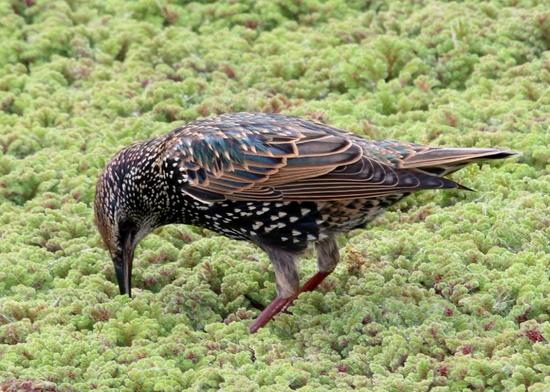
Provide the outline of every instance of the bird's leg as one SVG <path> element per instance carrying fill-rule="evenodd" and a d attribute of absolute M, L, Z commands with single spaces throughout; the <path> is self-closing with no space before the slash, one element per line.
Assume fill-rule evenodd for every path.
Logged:
<path fill-rule="evenodd" d="M 266 249 L 271 260 L 275 273 L 278 296 L 263 310 L 250 327 L 250 332 L 254 333 L 266 324 L 285 307 L 289 299 L 294 297 L 299 289 L 299 278 L 296 266 L 296 256 L 291 253 L 273 249 Z"/>
<path fill-rule="evenodd" d="M 335 238 L 331 236 L 316 243 L 316 248 L 318 263 L 318 272 L 314 275 L 303 285 L 301 289 L 292 296 L 283 307 L 281 311 L 285 311 L 302 292 L 312 291 L 316 289 L 323 281 L 336 267 L 340 259 L 339 252 Z"/>
<path fill-rule="evenodd" d="M 318 272 L 312 277 L 299 289 L 299 279 L 295 262 L 295 256 L 289 253 L 272 250 L 267 250 L 275 271 L 278 295 L 272 303 L 266 307 L 250 327 L 250 331 L 253 333 L 266 324 L 272 318 L 279 313 L 286 310 L 302 292 L 311 291 L 315 290 L 318 286 L 336 267 L 340 259 L 336 239 L 332 236 L 316 243 L 316 247 L 318 263 Z"/>

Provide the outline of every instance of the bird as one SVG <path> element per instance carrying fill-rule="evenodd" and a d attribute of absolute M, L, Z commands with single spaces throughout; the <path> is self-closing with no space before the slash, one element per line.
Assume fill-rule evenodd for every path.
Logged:
<path fill-rule="evenodd" d="M 95 223 L 112 260 L 120 294 L 131 296 L 131 275 L 135 249 L 140 240 L 159 227 L 170 224 L 186 224 L 205 228 L 233 239 L 247 241 L 257 246 L 268 255 L 274 270 L 277 295 L 261 312 L 249 327 L 250 332 L 255 333 L 279 313 L 286 310 L 301 293 L 314 290 L 337 266 L 340 256 L 335 236 L 357 228 L 363 228 L 386 209 L 414 192 L 431 189 L 470 189 L 444 177 L 472 162 L 501 159 L 517 155 L 514 151 L 494 148 L 457 148 L 435 147 L 393 140 L 371 140 L 319 122 L 282 114 L 241 112 L 225 114 L 194 121 L 155 138 L 134 144 L 118 152 L 98 177 L 94 207 Z M 301 288 L 297 260 L 311 244 L 316 249 L 318 270 Z"/>

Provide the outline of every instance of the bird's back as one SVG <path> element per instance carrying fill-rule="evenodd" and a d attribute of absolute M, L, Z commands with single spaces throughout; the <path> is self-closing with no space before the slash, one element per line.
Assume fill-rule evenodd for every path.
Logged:
<path fill-rule="evenodd" d="M 180 180 L 182 191 L 202 201 L 233 200 L 283 201 L 300 200 L 335 200 L 378 197 L 424 189 L 459 187 L 455 182 L 440 177 L 474 160 L 500 158 L 513 154 L 495 149 L 462 149 L 434 148 L 405 142 L 368 140 L 339 129 L 322 124 L 294 117 L 277 114 L 251 113 L 235 113 L 198 121 L 175 130 L 164 137 L 164 150 L 161 160 L 166 171 L 175 173 L 174 177 Z"/>

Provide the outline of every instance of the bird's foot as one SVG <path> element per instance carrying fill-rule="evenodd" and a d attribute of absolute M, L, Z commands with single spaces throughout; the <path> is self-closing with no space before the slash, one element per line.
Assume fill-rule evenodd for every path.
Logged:
<path fill-rule="evenodd" d="M 262 311 L 265 309 L 265 305 L 264 305 L 247 294 L 245 294 L 244 297 L 249 301 L 251 306 L 261 311 Z"/>
<path fill-rule="evenodd" d="M 249 329 L 251 333 L 257 332 L 260 328 L 264 326 L 274 317 L 281 312 L 286 311 L 297 297 L 303 292 L 312 291 L 331 273 L 329 272 L 323 272 L 319 271 L 311 278 L 307 281 L 301 289 L 289 298 L 278 297 L 270 304 L 265 308 L 252 324 Z"/>

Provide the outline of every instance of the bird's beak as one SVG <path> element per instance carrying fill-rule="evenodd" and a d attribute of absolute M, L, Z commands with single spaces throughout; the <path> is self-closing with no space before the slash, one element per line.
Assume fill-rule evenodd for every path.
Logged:
<path fill-rule="evenodd" d="M 116 274 L 117 281 L 119 286 L 120 294 L 123 295 L 127 294 L 131 298 L 131 283 L 132 265 L 135 247 L 132 241 L 131 235 L 128 235 L 125 239 L 123 245 L 122 253 L 121 257 L 118 257 L 113 260 Z"/>

